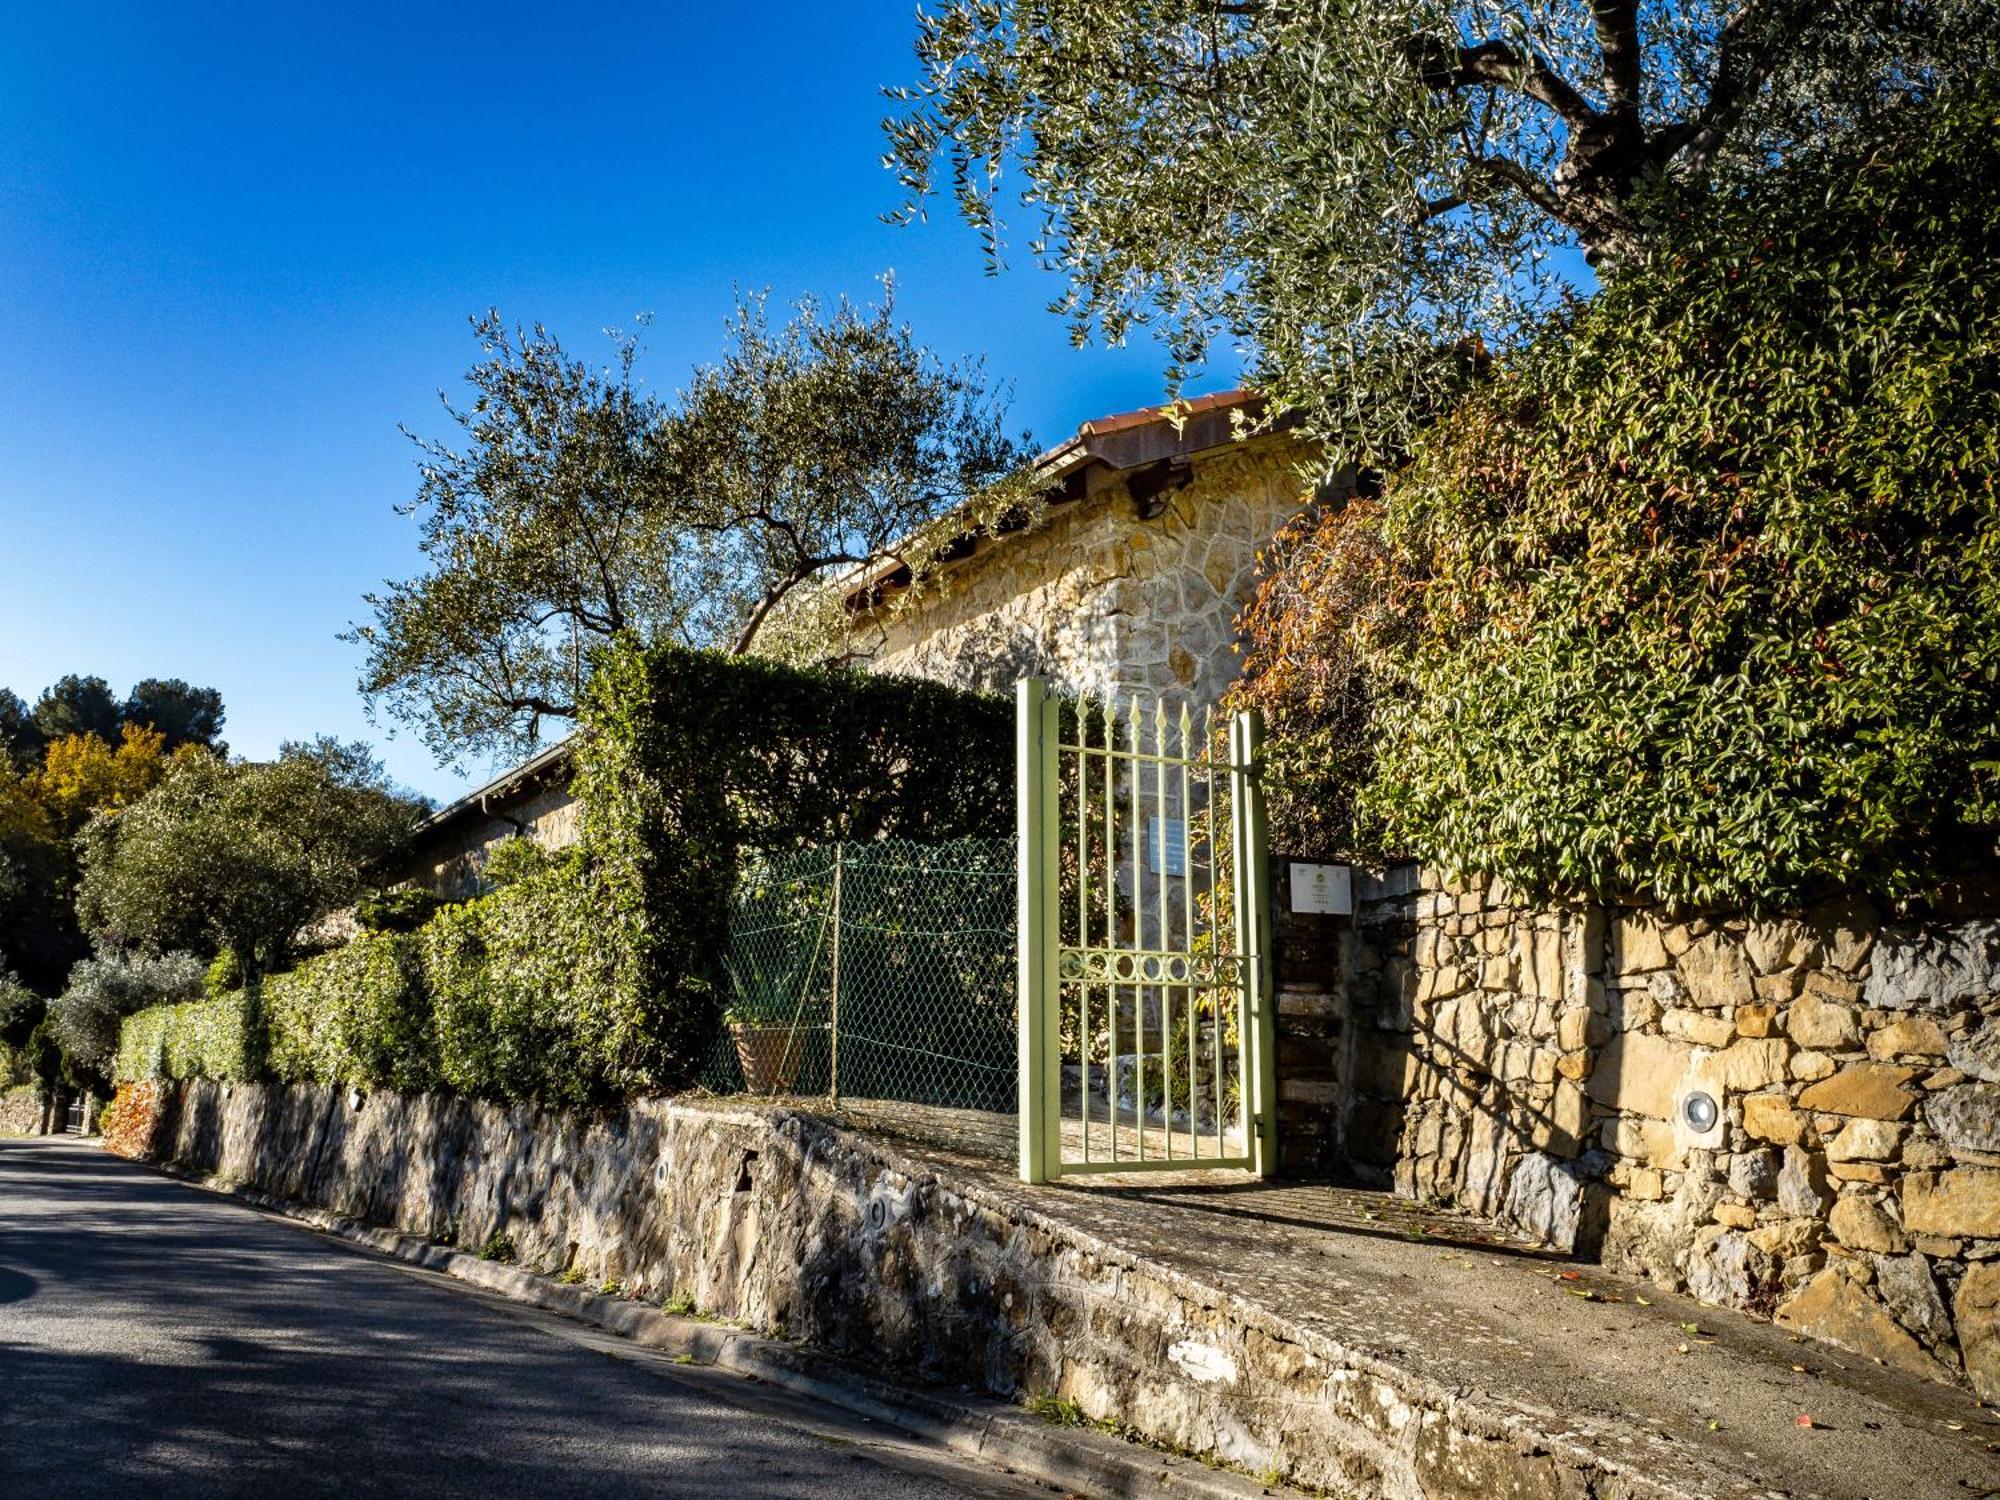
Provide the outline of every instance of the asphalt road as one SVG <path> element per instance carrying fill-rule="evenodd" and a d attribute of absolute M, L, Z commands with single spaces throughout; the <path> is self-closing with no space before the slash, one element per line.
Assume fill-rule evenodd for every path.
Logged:
<path fill-rule="evenodd" d="M 124 1497 L 484 1496 L 848 1497 L 1048 1497 L 1051 1493 L 840 1413 L 714 1370 L 678 1366 L 650 1351 L 353 1251 L 275 1218 L 160 1177 L 79 1142 L 0 1140 L 0 1500 L 65 1496 Z"/>

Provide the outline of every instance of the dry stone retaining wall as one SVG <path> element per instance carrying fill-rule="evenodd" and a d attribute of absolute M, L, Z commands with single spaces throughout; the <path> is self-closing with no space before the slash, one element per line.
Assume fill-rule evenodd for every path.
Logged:
<path fill-rule="evenodd" d="M 1412 1197 L 1461 1203 L 1716 1304 L 1742 1309 L 1934 1379 L 1969 1381 L 1986 1399 L 2000 1398 L 2000 920 L 1966 916 L 1891 921 L 1860 900 L 1766 921 L 1718 914 L 1675 918 L 1644 909 L 1518 905 L 1505 890 L 1417 880 L 1402 872 L 1408 890 L 1364 880 L 1348 980 L 1353 1046 L 1341 1135 L 1350 1160 Z M 1709 1093 L 1723 1108 L 1713 1129 L 1696 1129 L 1680 1109 L 1691 1089 Z"/>
<path fill-rule="evenodd" d="M 33 1084 L 25 1084 L 0 1089 L 0 1135 L 31 1135 L 40 1133 L 44 1123 L 46 1104 L 39 1087 Z"/>

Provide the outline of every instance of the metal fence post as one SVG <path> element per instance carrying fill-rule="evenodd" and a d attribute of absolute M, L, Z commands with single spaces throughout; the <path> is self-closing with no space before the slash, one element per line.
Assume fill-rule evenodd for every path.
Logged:
<path fill-rule="evenodd" d="M 831 896 L 832 908 L 830 963 L 830 1004 L 829 1029 L 830 1052 L 829 1099 L 835 1106 L 839 1102 L 841 967 L 843 908 L 844 841 L 835 841 Z"/>
<path fill-rule="evenodd" d="M 1236 766 L 1235 814 L 1237 846 L 1235 894 L 1238 952 L 1244 956 L 1250 1021 L 1244 1041 L 1249 1057 L 1247 1076 L 1252 1128 L 1249 1143 L 1255 1173 L 1270 1176 L 1277 1167 L 1277 1110 L 1275 1002 L 1272 973 L 1268 832 L 1258 762 L 1262 752 L 1262 720 L 1254 709 L 1234 713 L 1231 725 L 1231 758 Z"/>
<path fill-rule="evenodd" d="M 1017 759 L 1018 907 L 1017 936 L 1019 1055 L 1019 1173 L 1024 1182 L 1042 1183 L 1060 1175 L 1060 1059 L 1058 968 L 1059 923 L 1057 705 L 1045 679 L 1027 678 L 1017 684 Z"/>

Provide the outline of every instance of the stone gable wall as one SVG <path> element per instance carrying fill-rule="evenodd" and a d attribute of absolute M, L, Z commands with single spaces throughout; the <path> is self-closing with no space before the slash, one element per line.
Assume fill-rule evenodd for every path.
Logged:
<path fill-rule="evenodd" d="M 1855 900 L 1772 921 L 1713 915 L 1676 919 L 1643 909 L 1518 905 L 1504 892 L 1415 879 L 1413 892 L 1363 881 L 1347 977 L 1346 1018 L 1354 1033 L 1338 1135 L 1349 1162 L 1415 1199 L 1456 1202 L 1711 1302 L 1750 1312 L 1932 1378 L 1969 1381 L 1986 1399 L 2000 1398 L 2000 922 L 1983 916 L 1896 921 Z M 1688 1124 L 1680 1106 L 1696 1088 L 1720 1101 L 1722 1118 L 1707 1132 Z"/>
<path fill-rule="evenodd" d="M 1043 528 L 987 542 L 925 597 L 855 625 L 851 648 L 870 668 L 994 691 L 1009 691 L 1020 677 L 1043 674 L 1067 689 L 1102 696 L 1143 691 L 1210 705 L 1238 675 L 1235 619 L 1255 588 L 1259 552 L 1310 499 L 1292 443 L 1267 437 L 1195 457 L 1192 483 L 1166 494 L 1163 514 L 1143 521 L 1124 486 L 1053 509 Z"/>
<path fill-rule="evenodd" d="M 479 893 L 484 862 L 497 845 L 519 836 L 529 837 L 551 852 L 571 847 L 580 836 L 581 804 L 572 796 L 565 781 L 540 788 L 531 797 L 500 805 L 495 812 L 483 816 L 436 847 L 426 850 L 410 872 L 415 882 L 447 897 L 459 900 Z"/>

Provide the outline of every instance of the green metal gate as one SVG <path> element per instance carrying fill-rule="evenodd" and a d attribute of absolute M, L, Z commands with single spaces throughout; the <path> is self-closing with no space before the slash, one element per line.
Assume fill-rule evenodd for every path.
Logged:
<path fill-rule="evenodd" d="M 1105 703 L 1060 697 L 1042 679 L 1027 679 L 1017 689 L 1020 1173 L 1030 1183 L 1089 1173 L 1226 1168 L 1264 1173 L 1275 1167 L 1275 1041 L 1269 963 L 1268 865 L 1263 804 L 1255 771 L 1261 733 L 1254 713 L 1198 717 L 1152 697 Z"/>

